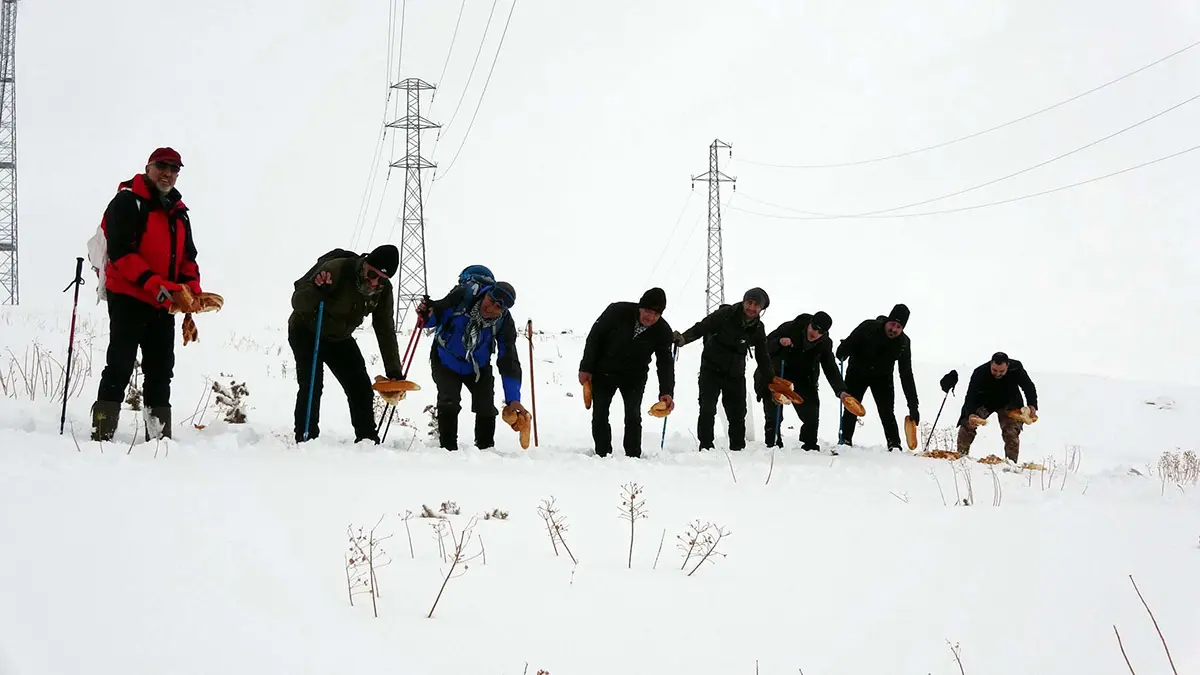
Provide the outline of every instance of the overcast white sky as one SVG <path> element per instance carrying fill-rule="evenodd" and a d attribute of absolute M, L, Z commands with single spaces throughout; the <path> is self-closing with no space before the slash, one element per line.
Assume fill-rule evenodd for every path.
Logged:
<path fill-rule="evenodd" d="M 1122 377 L 1200 383 L 1200 360 L 1195 359 L 1200 152 L 1076 189 L 998 207 L 916 219 L 772 220 L 736 209 L 786 214 L 752 199 L 823 213 L 861 213 L 929 199 L 1011 173 L 1104 136 L 1200 93 L 1200 48 L 1045 115 L 951 147 L 864 166 L 817 170 L 779 169 L 752 163 L 825 164 L 870 158 L 937 143 L 1007 121 L 1105 82 L 1200 39 L 1200 4 L 1181 0 L 1031 0 L 806 2 L 641 0 L 518 0 L 482 106 L 456 161 L 513 0 L 499 0 L 470 87 L 463 91 L 493 2 L 468 0 L 449 65 L 440 81 L 460 2 L 407 1 L 401 77 L 421 77 L 441 86 L 429 117 L 445 125 L 464 101 L 431 158 L 441 165 L 426 207 L 429 281 L 435 295 L 449 289 L 462 266 L 483 262 L 518 288 L 517 319 L 547 330 L 585 329 L 606 304 L 659 284 L 668 291 L 667 319 L 681 331 L 704 316 L 706 186 L 688 180 L 707 169 L 707 146 L 717 137 L 733 145 L 733 162 L 721 161 L 740 189 L 725 216 L 726 299 L 758 284 L 771 293 L 768 330 L 802 312 L 824 309 L 834 317 L 834 339 L 899 302 L 909 303 L 915 359 L 975 366 L 1000 348 L 1037 371 L 1077 371 Z M 224 295 L 229 316 L 284 324 L 292 282 L 327 248 L 400 243 L 395 219 L 404 182 L 398 171 L 368 210 L 367 237 L 353 238 L 385 102 L 390 0 L 145 2 L 77 0 L 25 0 L 20 5 L 17 59 L 22 296 L 25 306 L 69 306 L 61 291 L 118 182 L 140 171 L 154 146 L 172 145 L 187 164 L 178 184 L 193 215 L 205 286 Z M 1200 143 L 1200 101 L 1094 147 L 1011 180 L 911 211 L 938 210 L 1009 198 L 1119 170 Z M 389 137 L 381 165 L 403 152 Z"/>

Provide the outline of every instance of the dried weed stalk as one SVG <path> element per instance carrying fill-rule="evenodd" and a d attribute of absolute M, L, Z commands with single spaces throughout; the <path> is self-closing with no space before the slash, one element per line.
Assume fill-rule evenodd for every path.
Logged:
<path fill-rule="evenodd" d="M 442 584 L 427 617 L 431 618 L 451 578 L 456 578 L 455 571 L 461 564 L 462 570 L 457 576 L 464 574 L 469 568 L 469 563 L 482 554 L 475 554 L 467 557 L 465 551 L 472 538 L 472 533 L 477 521 L 473 516 L 455 541 L 453 530 L 453 525 L 446 521 L 438 522 L 446 522 L 450 530 L 451 540 L 454 544 L 453 554 L 450 560 L 450 567 L 445 576 Z"/>
<path fill-rule="evenodd" d="M 630 535 L 627 568 L 631 570 L 633 549 L 635 537 L 635 524 L 637 520 L 648 518 L 648 513 L 645 508 L 645 499 L 641 496 L 644 488 L 634 481 L 623 486 L 621 507 L 619 517 L 628 521 L 630 525 Z"/>
<path fill-rule="evenodd" d="M 727 530 L 710 522 L 702 523 L 697 519 L 690 524 L 684 534 L 676 536 L 680 542 L 677 547 L 685 554 L 680 570 L 685 569 L 689 561 L 695 556 L 699 556 L 699 561 L 686 576 L 691 576 L 707 561 L 713 560 L 713 556 L 725 557 L 725 553 L 716 551 L 721 540 L 731 534 Z"/>
<path fill-rule="evenodd" d="M 538 513 L 544 520 L 554 548 L 556 556 L 558 555 L 557 543 L 562 543 L 564 548 L 574 565 L 578 563 L 562 535 L 568 528 L 564 518 L 554 505 L 555 499 L 552 495 L 549 499 L 543 499 L 542 506 L 538 508 Z"/>
<path fill-rule="evenodd" d="M 349 601 L 352 607 L 354 594 L 368 593 L 371 597 L 374 616 L 378 619 L 377 599 L 380 595 L 376 572 L 380 568 L 390 564 L 391 560 L 386 551 L 382 548 L 381 543 L 392 536 L 375 537 L 375 530 L 383 520 L 382 515 L 380 519 L 366 534 L 361 526 L 356 529 L 351 524 L 347 529 L 349 549 L 346 555 L 346 576 Z"/>

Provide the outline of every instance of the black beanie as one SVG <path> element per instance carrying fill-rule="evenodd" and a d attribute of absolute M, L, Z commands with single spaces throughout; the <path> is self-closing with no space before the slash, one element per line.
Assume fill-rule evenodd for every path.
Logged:
<path fill-rule="evenodd" d="M 660 314 L 664 312 L 666 304 L 666 295 L 663 289 L 656 287 L 648 290 L 642 295 L 637 307 L 652 310 Z"/>
<path fill-rule="evenodd" d="M 896 321 L 903 327 L 905 326 L 910 316 L 910 312 L 908 308 L 905 304 L 895 304 L 887 318 L 890 321 Z"/>
<path fill-rule="evenodd" d="M 365 257 L 365 262 L 378 270 L 386 276 L 390 278 L 395 276 L 399 262 L 399 252 L 396 246 L 389 244 L 385 244 L 376 248 L 369 254 Z"/>
<path fill-rule="evenodd" d="M 766 291 L 758 287 L 754 287 L 747 291 L 743 297 L 743 301 L 752 300 L 758 303 L 764 311 L 769 305 L 769 297 L 766 292 Z"/>
<path fill-rule="evenodd" d="M 832 324 L 832 319 L 825 311 L 819 311 L 812 315 L 810 325 L 822 333 L 827 334 Z"/>

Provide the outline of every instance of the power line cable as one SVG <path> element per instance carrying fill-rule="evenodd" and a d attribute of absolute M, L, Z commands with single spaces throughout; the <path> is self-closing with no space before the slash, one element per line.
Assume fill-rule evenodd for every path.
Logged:
<path fill-rule="evenodd" d="M 821 164 L 797 165 L 752 161 L 741 158 L 735 160 L 747 164 L 777 168 L 800 169 L 821 169 L 857 166 L 895 159 L 949 146 L 993 132 L 1032 118 L 1060 107 L 1115 84 L 1186 52 L 1200 45 L 1200 41 L 1196 41 L 1180 49 L 1132 71 L 1098 86 L 1046 107 L 997 125 L 947 141 L 898 153 L 866 159 L 846 162 Z"/>
<path fill-rule="evenodd" d="M 655 264 L 648 275 L 644 284 L 649 284 L 660 265 L 665 254 L 674 238 L 682 219 L 695 195 L 695 191 L 689 190 L 688 197 L 679 213 L 672 229 L 665 243 Z"/>
<path fill-rule="evenodd" d="M 833 216 L 827 217 L 793 216 L 763 213 L 737 207 L 728 207 L 734 210 L 769 218 L 795 220 L 822 220 L 862 218 L 867 219 L 888 219 L 930 216 L 962 212 L 1012 203 L 1060 192 L 1103 180 L 1169 160 L 1200 149 L 1200 144 L 1180 151 L 1110 173 L 1054 188 L 1003 200 L 936 211 L 902 214 L 885 214 L 866 216 Z M 742 197 L 746 197 L 745 193 L 740 193 Z"/>
<path fill-rule="evenodd" d="M 996 184 L 1045 166 L 1095 146 L 1141 126 L 1188 104 L 1200 99 L 1200 93 L 1108 135 L 1036 164 L 994 179 L 953 192 L 939 196 L 890 208 L 851 214 L 833 214 L 796 210 L 794 211 L 820 218 L 832 218 L 845 217 L 854 218 L 872 216 L 924 205 L 958 196 Z M 751 200 L 787 210 L 793 210 L 788 207 L 777 204 L 772 204 L 750 197 Z"/>
<path fill-rule="evenodd" d="M 386 199 L 387 189 L 392 171 L 391 163 L 389 160 L 383 188 L 375 217 L 372 223 L 371 230 L 366 242 L 369 246 L 374 240 L 374 235 L 378 225 L 379 217 Z M 406 0 L 400 0 L 401 5 L 398 54 L 396 68 L 396 80 L 400 78 L 403 61 L 403 52 L 406 9 Z M 391 157 L 395 155 L 395 131 L 392 135 L 392 142 Z M 399 101 L 397 101 L 397 108 L 393 117 L 399 116 Z"/>
<path fill-rule="evenodd" d="M 360 203 L 351 240 L 352 247 L 356 246 L 365 224 L 364 218 L 369 211 L 369 206 L 377 177 L 379 162 L 387 134 L 388 106 L 391 100 L 392 73 L 391 69 L 395 27 L 395 18 L 396 0 L 392 0 L 389 6 L 389 18 L 388 22 L 385 93 L 385 99 L 383 112 L 375 148 L 373 152 L 366 185 Z"/>
<path fill-rule="evenodd" d="M 455 26 L 442 70 L 437 81 L 439 87 L 443 80 L 448 67 L 456 40 L 465 7 L 466 0 L 462 0 Z M 431 111 L 433 103 L 431 100 Z"/>
<path fill-rule="evenodd" d="M 460 144 L 454 156 L 440 177 L 435 175 L 434 181 L 444 178 L 456 161 L 463 149 L 475 122 L 494 72 L 515 7 L 517 0 L 513 0 L 504 28 L 501 35 L 493 61 L 471 120 Z"/>
<path fill-rule="evenodd" d="M 456 118 L 465 98 L 482 52 L 494 13 L 499 0 L 493 0 L 487 23 L 486 23 L 483 35 L 481 36 L 479 46 L 471 68 L 456 107 L 449 120 L 442 128 L 439 133 L 439 137 L 447 131 Z"/>

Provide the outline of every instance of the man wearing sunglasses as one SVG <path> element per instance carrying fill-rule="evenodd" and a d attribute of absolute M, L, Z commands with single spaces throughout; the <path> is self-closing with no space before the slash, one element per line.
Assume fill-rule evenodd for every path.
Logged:
<path fill-rule="evenodd" d="M 474 437 L 476 448 L 483 449 L 493 447 L 497 412 L 495 404 L 495 378 L 491 362 L 492 353 L 496 354 L 496 368 L 501 376 L 505 409 L 521 413 L 527 411 L 520 400 L 522 375 L 516 343 L 516 329 L 510 311 L 515 303 L 515 289 L 508 282 L 496 282 L 481 288 L 477 295 L 471 296 L 465 286 L 457 286 L 445 297 L 435 302 L 426 297 L 417 307 L 417 313 L 424 319 L 424 327 L 435 329 L 435 339 L 431 349 L 431 375 L 437 388 L 437 422 L 440 447 L 457 451 L 458 419 L 461 408 L 461 391 L 464 384 L 471 394 L 472 410 L 475 414 Z"/>
<path fill-rule="evenodd" d="M 183 164 L 179 153 L 168 146 L 152 151 L 143 173 L 121 183 L 104 213 L 100 227 L 102 236 L 100 260 L 94 259 L 98 274 L 103 268 L 103 284 L 110 322 L 110 334 L 105 367 L 100 377 L 97 399 L 92 407 L 92 440 L 107 441 L 114 437 L 121 408 L 140 347 L 147 440 L 172 437 L 170 397 L 174 363 L 175 319 L 169 312 L 175 294 L 185 286 L 195 295 L 201 294 L 199 267 L 188 211 L 175 185 Z"/>
<path fill-rule="evenodd" d="M 846 386 L 837 368 L 834 357 L 832 341 L 828 334 L 832 324 L 832 318 L 823 310 L 810 314 L 801 314 L 793 320 L 782 324 L 767 336 L 767 346 L 775 372 L 794 383 L 794 391 L 803 399 L 802 403 L 793 405 L 802 424 L 799 436 L 804 451 L 820 450 L 817 438 L 819 423 L 819 401 L 818 396 L 819 370 L 823 370 L 826 378 L 836 395 L 841 399 L 847 395 Z M 760 367 L 754 372 L 757 398 L 763 402 L 765 425 L 765 437 L 767 446 L 783 447 L 780 422 L 783 415 L 783 407 L 777 404 L 767 387 L 770 381 Z"/>
<path fill-rule="evenodd" d="M 374 393 L 364 360 L 353 333 L 370 314 L 387 378 L 400 380 L 403 374 L 393 318 L 394 296 L 390 279 L 397 271 L 400 251 L 392 244 L 378 246 L 370 254 L 356 254 L 338 248 L 323 255 L 306 275 L 297 280 L 291 302 L 293 310 L 288 323 L 289 342 L 296 360 L 296 371 L 299 388 L 294 411 L 294 429 L 297 442 L 304 442 L 305 422 L 308 417 L 308 439 L 315 439 L 320 433 L 319 418 L 324 369 L 327 365 L 346 395 L 356 442 L 370 440 L 379 443 L 373 408 Z M 320 345 L 317 349 L 316 325 L 322 300 Z M 314 348 L 319 361 L 314 381 L 311 376 Z M 312 389 L 311 416 L 308 411 L 310 381 Z"/>

